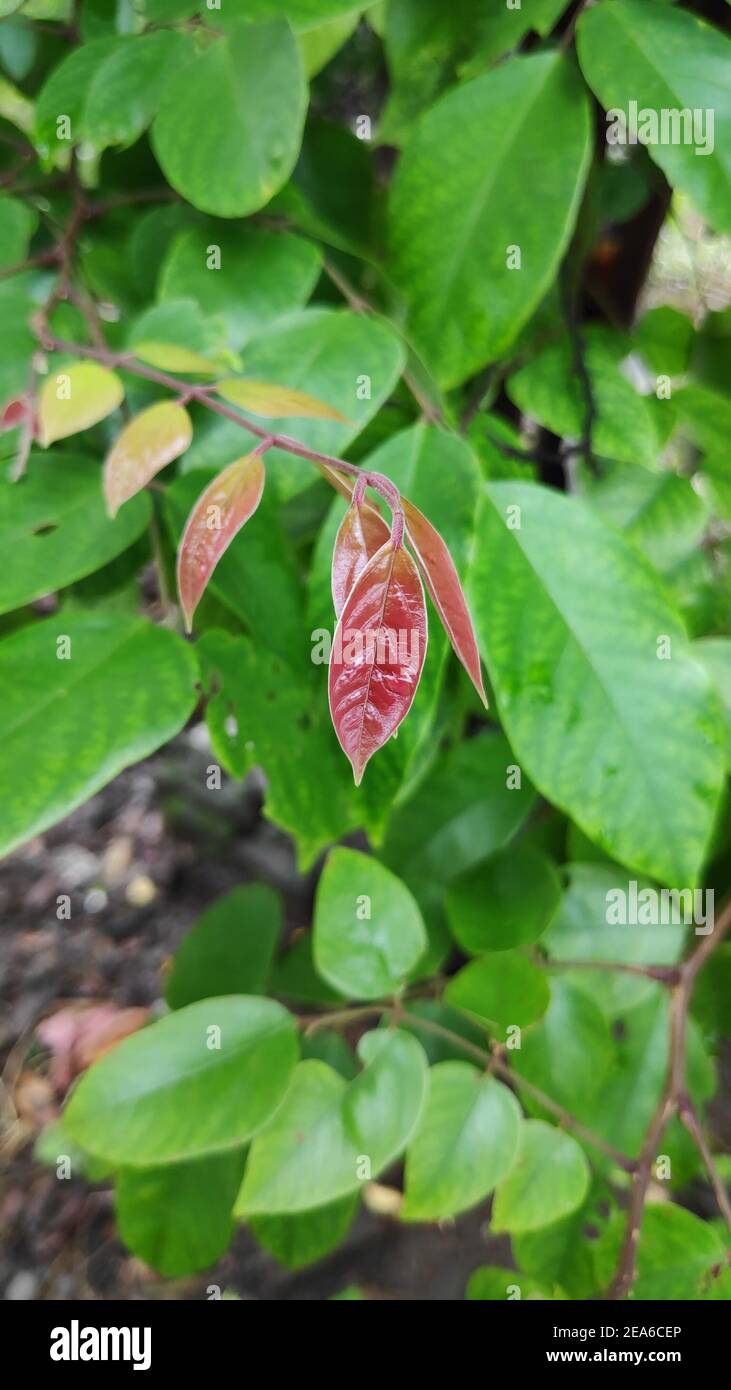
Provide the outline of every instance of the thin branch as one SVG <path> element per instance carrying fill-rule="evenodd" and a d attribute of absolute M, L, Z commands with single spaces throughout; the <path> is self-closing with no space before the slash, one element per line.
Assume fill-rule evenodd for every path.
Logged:
<path fill-rule="evenodd" d="M 572 1132 L 590 1146 L 601 1152 L 628 1173 L 634 1172 L 634 1162 L 599 1135 L 595 1134 L 538 1088 L 503 1062 L 500 1055 L 501 1045 L 497 1044 L 492 1050 L 479 1046 L 434 1020 L 424 1018 L 414 1013 L 407 1013 L 406 1020 L 410 1026 L 449 1042 L 460 1049 L 479 1064 L 523 1091 L 552 1115 L 559 1125 Z M 321 1027 L 340 1025 L 379 1015 L 387 1017 L 393 1022 L 404 1020 L 404 1005 L 393 1006 L 387 1003 L 375 1004 L 322 1014 L 313 1018 L 299 1019 L 307 1037 Z"/>
<path fill-rule="evenodd" d="M 679 1108 L 680 1117 L 694 1142 L 701 1156 L 720 1212 L 731 1232 L 731 1201 L 717 1168 L 691 1098 L 687 1096 Z"/>
<path fill-rule="evenodd" d="M 48 333 L 40 316 L 33 322 L 41 344 L 46 352 L 57 352 L 97 362 L 112 369 L 116 368 L 159 385 L 201 405 L 238 425 L 262 440 L 268 440 L 270 447 L 275 447 L 354 478 L 365 476 L 369 485 L 382 492 L 381 475 L 368 472 L 347 461 L 310 448 L 288 435 L 274 434 L 268 429 L 256 424 L 231 406 L 211 395 L 212 387 L 207 384 L 186 384 L 174 376 L 142 363 L 126 352 L 117 352 L 107 348 L 91 347 L 60 339 Z"/>
<path fill-rule="evenodd" d="M 170 202 L 180 202 L 179 195 L 171 188 L 164 187 L 157 189 L 147 189 L 112 195 L 107 198 L 86 204 L 84 211 L 84 220 L 92 220 L 98 218 L 118 209 L 147 203 Z"/>
<path fill-rule="evenodd" d="M 700 970 L 731 927 L 731 897 L 725 903 L 711 933 L 705 937 L 679 968 L 680 977 L 672 992 L 670 1010 L 667 1074 L 662 1093 L 649 1124 L 631 1186 L 624 1237 L 615 1273 L 607 1294 L 608 1299 L 620 1300 L 630 1292 L 637 1274 L 637 1249 L 647 1193 L 660 1142 L 671 1119 L 677 1113 L 684 1122 L 700 1153 L 709 1175 L 720 1210 L 731 1230 L 731 1211 L 726 1193 L 716 1170 L 686 1089 L 686 1044 L 688 1012 L 695 981 Z"/>
<path fill-rule="evenodd" d="M 572 970 L 577 969 L 581 970 L 585 969 L 626 973 L 658 981 L 669 986 L 678 984 L 681 974 L 679 966 L 646 965 L 599 960 L 555 960 L 551 959 L 537 962 L 542 968 L 551 970 L 558 969 Z"/>
<path fill-rule="evenodd" d="M 635 1165 L 633 1160 L 619 1151 L 601 1136 L 590 1130 L 539 1088 L 503 1062 L 495 1050 L 488 1051 L 477 1046 L 435 1021 L 410 1014 L 409 1021 L 414 1027 L 441 1037 L 460 1047 L 482 1063 L 488 1065 L 493 1072 L 523 1091 L 550 1113 L 561 1127 L 571 1131 L 586 1143 L 604 1154 L 629 1174 L 634 1172 Z"/>
<path fill-rule="evenodd" d="M 28 257 L 24 260 L 0 270 L 0 280 L 7 279 L 32 269 L 53 265 L 59 263 L 59 252 L 57 247 L 53 247 L 48 250 Z"/>
<path fill-rule="evenodd" d="M 381 1015 L 389 1012 L 389 1006 L 385 1004 L 375 1004 L 334 1011 L 311 1017 L 304 1016 L 299 1018 L 298 1022 L 306 1037 L 312 1036 L 315 1032 L 324 1027 L 336 1027 L 346 1025 L 370 1017 Z"/>

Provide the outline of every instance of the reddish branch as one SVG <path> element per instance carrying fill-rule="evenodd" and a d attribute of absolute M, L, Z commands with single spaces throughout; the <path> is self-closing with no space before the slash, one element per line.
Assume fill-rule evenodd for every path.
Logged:
<path fill-rule="evenodd" d="M 105 347 L 91 347 L 56 338 L 49 333 L 42 317 L 38 316 L 34 324 L 42 349 L 94 361 L 109 368 L 123 370 L 175 392 L 177 397 L 197 403 L 238 425 L 265 443 L 266 448 L 276 447 L 340 474 L 355 478 L 364 478 L 367 485 L 382 496 L 396 514 L 401 510 L 398 492 L 394 485 L 380 473 L 364 470 L 355 464 L 310 448 L 288 435 L 277 433 L 255 423 L 234 408 L 212 395 L 215 387 L 209 384 L 186 385 L 174 376 L 140 362 L 128 353 L 114 351 Z"/>

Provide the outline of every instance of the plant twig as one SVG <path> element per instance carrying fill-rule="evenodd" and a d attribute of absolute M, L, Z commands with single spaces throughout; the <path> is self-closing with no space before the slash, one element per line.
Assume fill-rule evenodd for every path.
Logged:
<path fill-rule="evenodd" d="M 518 1072 L 514 1071 L 501 1059 L 498 1050 L 502 1045 L 498 1044 L 491 1052 L 481 1048 L 435 1021 L 417 1015 L 409 1014 L 409 1022 L 416 1028 L 443 1038 L 462 1048 L 480 1062 L 524 1092 L 551 1114 L 560 1126 L 569 1130 L 592 1147 L 603 1153 L 629 1174 L 634 1172 L 635 1165 L 633 1160 L 619 1151 L 610 1143 L 586 1127 L 570 1113 Z"/>
<path fill-rule="evenodd" d="M 510 1068 L 502 1059 L 502 1044 L 496 1044 L 492 1050 L 481 1047 L 434 1020 L 412 1013 L 407 1013 L 407 1023 L 416 1029 L 437 1036 L 459 1048 L 479 1064 L 523 1091 L 552 1115 L 559 1125 L 572 1132 L 590 1146 L 601 1152 L 628 1173 L 634 1172 L 634 1161 L 619 1151 L 601 1136 L 594 1133 L 532 1083 Z M 333 1012 L 299 1020 L 307 1036 L 321 1027 L 342 1025 L 379 1015 L 387 1017 L 394 1023 L 404 1019 L 403 1004 L 395 1007 L 387 1003 L 374 1004 Z"/>
<path fill-rule="evenodd" d="M 667 1074 L 663 1090 L 646 1132 L 632 1182 L 623 1241 L 616 1269 L 607 1294 L 608 1299 L 621 1300 L 631 1291 L 637 1272 L 637 1249 L 647 1193 L 660 1142 L 673 1115 L 679 1114 L 695 1143 L 706 1166 L 721 1213 L 731 1229 L 731 1207 L 716 1170 L 686 1089 L 686 1043 L 688 1011 L 696 978 L 708 958 L 731 928 L 731 897 L 723 906 L 712 933 L 706 936 L 679 968 L 679 980 L 671 994 Z"/>
<path fill-rule="evenodd" d="M 86 346 L 57 338 L 48 332 L 43 315 L 38 315 L 33 322 L 42 347 L 48 352 L 57 352 L 82 359 L 95 361 L 112 369 L 116 368 L 159 385 L 201 405 L 240 426 L 261 440 L 268 440 L 268 447 L 275 447 L 354 478 L 365 477 L 368 484 L 384 495 L 383 480 L 380 474 L 365 471 L 357 465 L 336 457 L 310 448 L 286 434 L 272 434 L 271 430 L 256 424 L 231 406 L 211 395 L 212 387 L 208 384 L 186 384 L 174 376 L 140 362 L 127 352 L 117 352 L 107 348 Z"/>
<path fill-rule="evenodd" d="M 615 962 L 603 960 L 557 960 L 551 959 L 537 962 L 545 969 L 581 970 L 585 969 L 626 973 L 658 981 L 666 985 L 676 985 L 680 979 L 680 966 L 671 966 Z"/>
<path fill-rule="evenodd" d="M 577 316 L 575 299 L 576 291 L 568 282 L 568 277 L 564 268 L 563 276 L 563 299 L 564 315 L 573 353 L 573 370 L 579 382 L 584 409 L 582 429 L 578 452 L 592 476 L 599 476 L 599 469 L 593 451 L 593 431 L 597 416 L 597 411 L 591 378 L 586 362 L 584 340 Z"/>

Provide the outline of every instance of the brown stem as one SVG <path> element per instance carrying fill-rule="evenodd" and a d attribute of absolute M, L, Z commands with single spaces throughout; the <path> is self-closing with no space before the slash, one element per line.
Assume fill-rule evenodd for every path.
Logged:
<path fill-rule="evenodd" d="M 696 1110 L 690 1097 L 686 1097 L 680 1107 L 679 1111 L 681 1120 L 687 1129 L 701 1156 L 720 1211 L 728 1228 L 731 1232 L 731 1203 L 725 1186 L 714 1161 L 713 1156 L 698 1118 Z"/>
<path fill-rule="evenodd" d="M 441 1037 L 459 1046 L 483 1064 L 487 1064 L 493 1072 L 523 1091 L 552 1115 L 559 1125 L 571 1131 L 588 1144 L 606 1155 L 626 1171 L 632 1173 L 635 1167 L 633 1160 L 619 1151 L 610 1143 L 587 1128 L 570 1113 L 532 1083 L 502 1061 L 498 1051 L 499 1045 L 492 1051 L 485 1050 L 463 1038 L 435 1021 L 410 1014 L 409 1021 L 414 1027 Z"/>
<path fill-rule="evenodd" d="M 723 906 L 713 931 L 705 937 L 679 968 L 679 979 L 673 990 L 670 1005 L 667 1077 L 659 1100 L 648 1127 L 632 1182 L 623 1241 L 615 1273 L 607 1294 L 608 1299 L 618 1300 L 625 1297 L 633 1286 L 637 1271 L 637 1250 L 645 1204 L 654 1162 L 664 1133 L 673 1115 L 679 1113 L 698 1149 L 708 1172 L 720 1210 L 731 1228 L 731 1213 L 727 1196 L 715 1167 L 686 1089 L 686 1042 L 688 1013 L 693 989 L 698 973 L 731 927 L 731 897 Z"/>
<path fill-rule="evenodd" d="M 22 261 L 0 270 L 0 281 L 32 269 L 58 264 L 59 260 L 59 253 L 58 248 L 54 246 L 48 250 L 29 257 Z"/>
<path fill-rule="evenodd" d="M 408 1025 L 441 1038 L 458 1047 L 480 1065 L 487 1068 L 530 1096 L 556 1119 L 557 1123 L 609 1158 L 624 1170 L 631 1173 L 635 1170 L 633 1161 L 600 1136 L 592 1132 L 566 1110 L 501 1060 L 501 1045 L 496 1044 L 493 1050 L 484 1049 L 434 1020 L 424 1018 L 414 1013 L 408 1013 Z M 403 1005 L 375 1004 L 324 1014 L 313 1018 L 304 1018 L 299 1021 L 307 1036 L 321 1027 L 349 1023 L 377 1015 L 387 1016 L 394 1023 L 403 1018 Z"/>
<path fill-rule="evenodd" d="M 367 471 L 352 463 L 310 448 L 288 435 L 271 433 L 267 428 L 258 425 L 210 393 L 216 388 L 208 384 L 185 385 L 176 377 L 140 362 L 128 353 L 113 351 L 105 347 L 90 347 L 59 339 L 48 333 L 46 320 L 48 316 L 41 313 L 35 319 L 34 326 L 42 346 L 46 352 L 55 351 L 97 362 L 110 368 L 118 368 L 175 392 L 179 399 L 192 400 L 245 429 L 266 444 L 266 448 L 276 447 L 318 465 L 330 482 L 336 485 L 328 470 L 357 479 L 364 478 L 367 485 L 383 496 L 397 516 L 400 510 L 400 495 L 394 484 L 380 473 Z"/>
<path fill-rule="evenodd" d="M 585 969 L 626 973 L 659 981 L 666 985 L 676 985 L 680 979 L 680 966 L 645 965 L 598 960 L 551 960 L 538 962 L 544 969 L 552 969 L 581 970 Z"/>

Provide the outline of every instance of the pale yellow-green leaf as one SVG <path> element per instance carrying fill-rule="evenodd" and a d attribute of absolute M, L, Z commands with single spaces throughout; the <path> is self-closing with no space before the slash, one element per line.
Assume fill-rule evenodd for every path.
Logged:
<path fill-rule="evenodd" d="M 342 421 L 347 418 L 332 406 L 305 393 L 278 385 L 243 379 L 232 378 L 219 383 L 216 388 L 217 394 L 246 411 L 268 418 L 307 417 Z"/>
<path fill-rule="evenodd" d="M 155 404 L 143 411 L 126 426 L 106 458 L 104 466 L 104 493 L 110 515 L 115 516 L 122 504 L 139 491 L 167 464 L 185 452 L 192 439 L 192 426 L 187 410 L 171 400 Z"/>
<path fill-rule="evenodd" d="M 42 444 L 47 447 L 55 441 L 73 435 L 90 427 L 103 419 L 119 406 L 124 397 L 124 389 L 121 381 L 115 373 L 93 362 L 81 362 L 50 373 L 41 390 L 39 402 L 39 431 Z"/>
<path fill-rule="evenodd" d="M 0 76 L 0 116 L 28 135 L 32 130 L 34 119 L 34 105 L 11 83 L 6 79 Z"/>
<path fill-rule="evenodd" d="M 206 357 L 186 347 L 166 342 L 152 341 L 135 345 L 134 355 L 141 360 L 161 370 L 176 373 L 216 376 L 218 368 Z"/>

